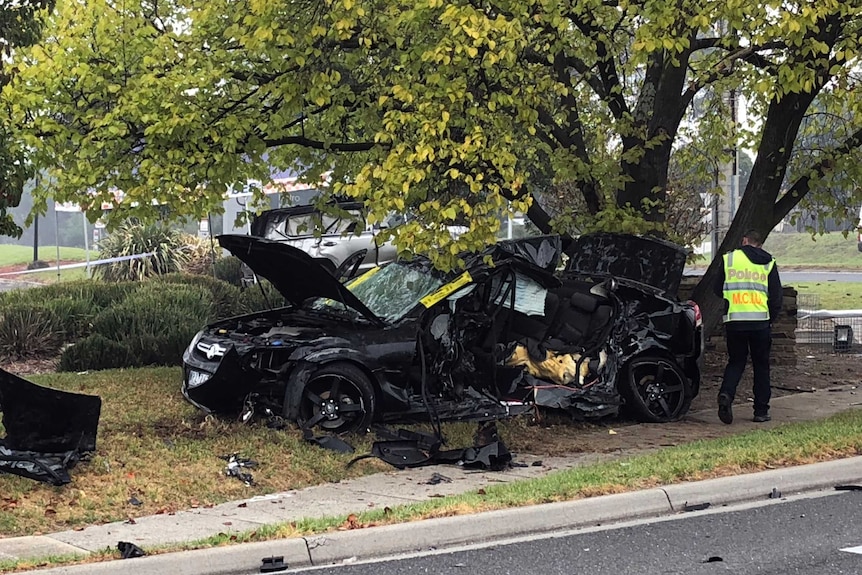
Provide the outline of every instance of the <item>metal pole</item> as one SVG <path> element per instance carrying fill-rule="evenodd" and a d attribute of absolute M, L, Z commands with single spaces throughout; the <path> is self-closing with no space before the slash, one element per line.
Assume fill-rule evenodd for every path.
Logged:
<path fill-rule="evenodd" d="M 89 241 L 88 234 L 88 225 L 86 214 L 82 209 L 81 214 L 82 212 L 83 227 L 85 248 L 86 264 L 85 271 L 86 269 L 86 276 L 89 280 L 91 278 L 90 259 Z"/>
<path fill-rule="evenodd" d="M 60 282 L 61 271 L 60 267 L 61 263 L 60 262 L 59 229 L 59 223 L 58 212 L 56 208 L 56 200 L 53 206 L 54 207 L 55 223 L 55 236 L 57 267 L 57 281 Z"/>

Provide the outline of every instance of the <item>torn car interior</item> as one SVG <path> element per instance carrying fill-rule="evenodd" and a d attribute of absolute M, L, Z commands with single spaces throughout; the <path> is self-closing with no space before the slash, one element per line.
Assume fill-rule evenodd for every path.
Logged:
<path fill-rule="evenodd" d="M 478 253 L 463 255 L 464 268 L 448 273 L 435 270 L 427 259 L 395 260 L 342 283 L 306 253 L 286 245 L 253 236 L 221 235 L 218 242 L 278 289 L 288 303 L 285 307 L 227 319 L 203 328 L 184 351 L 183 395 L 204 411 L 250 419 L 254 414 L 296 422 L 302 427 L 337 433 L 366 430 L 373 424 L 394 421 L 490 421 L 547 407 L 564 410 L 578 419 L 616 415 L 623 408 L 642 421 L 673 421 L 685 414 L 698 391 L 703 348 L 700 311 L 693 302 L 680 302 L 675 295 L 686 256 L 681 247 L 659 240 L 616 234 L 587 234 L 567 247 L 568 264 L 561 270 L 562 239 L 555 235 L 503 241 Z"/>

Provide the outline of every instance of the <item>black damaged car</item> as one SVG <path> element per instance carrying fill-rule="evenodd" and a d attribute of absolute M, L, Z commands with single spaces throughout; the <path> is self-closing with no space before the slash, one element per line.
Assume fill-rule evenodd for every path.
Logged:
<path fill-rule="evenodd" d="M 698 391 L 703 347 L 700 311 L 694 302 L 680 302 L 675 298 L 686 256 L 680 247 L 659 240 L 615 234 L 595 234 L 579 237 L 568 249 L 569 259 L 564 272 L 557 271 L 562 253 L 560 237 L 552 236 L 500 242 L 480 253 L 465 256 L 465 269 L 447 274 L 435 270 L 425 258 L 388 263 L 342 284 L 303 251 L 254 236 L 219 235 L 219 243 L 280 290 L 288 306 L 220 321 L 199 331 L 184 353 L 183 396 L 204 411 L 250 419 L 254 414 L 297 422 L 302 428 L 318 428 L 335 433 L 366 430 L 373 422 L 432 420 L 493 420 L 545 407 L 563 409 L 580 419 L 615 415 L 623 408 L 642 421 L 668 422 L 684 416 Z"/>

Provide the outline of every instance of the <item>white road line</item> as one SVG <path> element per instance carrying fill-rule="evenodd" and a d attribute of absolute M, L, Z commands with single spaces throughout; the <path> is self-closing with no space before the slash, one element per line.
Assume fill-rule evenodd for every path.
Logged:
<path fill-rule="evenodd" d="M 840 551 L 849 552 L 851 553 L 862 554 L 862 545 L 854 547 L 841 549 L 840 550 Z"/>

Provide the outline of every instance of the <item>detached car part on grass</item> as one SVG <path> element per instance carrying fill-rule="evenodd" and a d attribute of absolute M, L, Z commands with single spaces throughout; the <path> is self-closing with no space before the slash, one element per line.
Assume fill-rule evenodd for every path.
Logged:
<path fill-rule="evenodd" d="M 335 433 L 364 430 L 374 422 L 432 420 L 488 421 L 526 412 L 540 406 L 563 409 L 578 419 L 615 415 L 623 405 L 642 421 L 672 421 L 685 414 L 698 390 L 703 342 L 698 306 L 674 298 L 686 256 L 680 247 L 656 240 L 610 234 L 582 236 L 571 245 L 569 267 L 562 273 L 555 272 L 562 252 L 560 237 L 546 236 L 501 242 L 479 253 L 464 256 L 466 270 L 447 274 L 437 272 L 424 257 L 377 267 L 343 285 L 305 252 L 260 237 L 219 235 L 219 243 L 269 281 L 291 302 L 287 307 L 223 320 L 200 331 L 184 353 L 183 395 L 205 411 L 248 418 L 255 414 L 284 419 Z"/>
<path fill-rule="evenodd" d="M 0 368 L 0 410 L 3 414 L 3 424 L 6 434 L 0 441 L 0 473 L 10 473 L 60 486 L 71 482 L 69 471 L 85 456 L 95 450 L 97 430 L 101 411 L 101 401 L 99 397 L 61 391 L 42 387 Z"/>

